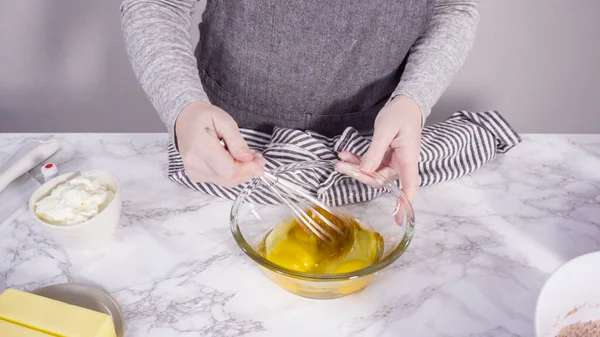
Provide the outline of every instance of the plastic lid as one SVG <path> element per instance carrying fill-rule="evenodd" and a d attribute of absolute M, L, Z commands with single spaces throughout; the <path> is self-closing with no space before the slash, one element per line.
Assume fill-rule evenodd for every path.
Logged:
<path fill-rule="evenodd" d="M 45 181 L 47 181 L 57 176 L 58 174 L 58 170 L 57 166 L 53 163 L 47 163 L 41 167 L 41 172 L 43 176 Z"/>

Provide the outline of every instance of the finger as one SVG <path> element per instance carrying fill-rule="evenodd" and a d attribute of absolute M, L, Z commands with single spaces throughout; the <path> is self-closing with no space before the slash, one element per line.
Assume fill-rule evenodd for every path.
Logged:
<path fill-rule="evenodd" d="M 247 162 L 236 161 L 231 154 L 219 144 L 219 146 L 211 151 L 205 164 L 210 168 L 216 177 L 216 183 L 222 186 L 236 186 L 264 173 L 264 158 L 258 154 L 250 153 L 252 160 Z"/>
<path fill-rule="evenodd" d="M 402 189 L 411 203 L 413 202 L 416 196 L 419 186 L 418 163 L 418 155 L 415 155 L 414 151 L 405 147 L 395 149 L 392 161 L 392 165 L 399 173 Z"/>
<path fill-rule="evenodd" d="M 362 159 L 359 155 L 346 151 L 338 153 L 338 156 L 341 160 L 347 163 L 355 164 L 356 165 L 360 165 Z M 377 171 L 378 171 L 386 167 L 388 167 L 389 162 L 390 162 L 393 151 L 387 151 L 380 166 Z M 397 179 L 397 174 L 395 175 L 390 175 L 394 177 L 393 180 Z"/>
<path fill-rule="evenodd" d="M 233 177 L 236 169 L 235 160 L 230 152 L 221 145 L 217 138 L 205 139 L 206 145 L 203 154 L 203 158 L 206 164 L 216 176 L 225 177 Z"/>
<path fill-rule="evenodd" d="M 360 165 L 361 159 L 361 157 L 353 153 L 347 151 L 343 151 L 338 154 L 338 157 L 345 162 L 357 165 Z"/>
<path fill-rule="evenodd" d="M 366 172 L 374 172 L 380 166 L 385 155 L 388 150 L 390 145 L 397 133 L 395 129 L 387 126 L 375 127 L 375 132 L 371 143 L 367 152 L 363 157 L 360 169 Z"/>
<path fill-rule="evenodd" d="M 254 157 L 247 144 L 240 132 L 238 127 L 233 120 L 229 121 L 216 121 L 215 126 L 217 134 L 222 138 L 228 150 L 235 159 L 244 162 L 248 162 L 252 161 Z"/>
<path fill-rule="evenodd" d="M 254 178 L 262 174 L 263 168 L 258 162 L 252 161 L 253 162 L 246 163 L 236 162 L 236 170 L 234 176 L 230 177 L 223 177 L 219 176 L 216 181 L 220 186 L 229 187 L 234 187 L 242 184 L 249 181 Z"/>
<path fill-rule="evenodd" d="M 384 167 L 389 167 L 389 163 L 390 163 L 394 150 L 393 152 L 393 144 L 394 140 L 393 139 L 392 143 L 385 154 L 383 159 L 379 168 L 380 169 Z"/>
<path fill-rule="evenodd" d="M 366 173 L 360 170 L 359 166 L 354 164 L 343 162 L 336 162 L 336 171 L 349 176 L 364 184 L 374 188 L 380 188 L 384 186 L 385 180 L 380 176 L 372 174 Z"/>
<path fill-rule="evenodd" d="M 225 181 L 227 177 L 233 177 L 236 172 L 236 161 L 219 140 L 213 130 L 210 133 L 207 129 L 207 134 L 199 136 L 198 145 L 192 150 L 194 150 L 183 157 L 184 167 L 188 176 L 198 182 L 206 182 L 215 183 Z"/>
<path fill-rule="evenodd" d="M 398 172 L 392 168 L 387 166 L 381 168 L 376 172 L 390 182 L 397 180 L 399 176 Z"/>
<path fill-rule="evenodd" d="M 251 153 L 253 157 L 252 161 L 245 163 L 238 162 L 237 165 L 246 169 L 241 172 L 243 177 L 248 177 L 252 178 L 264 175 L 266 161 L 260 152 L 255 151 L 251 149 Z M 244 178 L 242 179 L 242 183 L 243 182 L 250 179 Z"/>
<path fill-rule="evenodd" d="M 398 226 L 403 226 L 412 220 L 412 214 L 411 207 L 408 202 L 406 198 L 398 198 L 396 207 L 394 211 L 394 217 L 395 221 Z"/>
<path fill-rule="evenodd" d="M 216 174 L 206 163 L 202 163 L 194 168 L 186 169 L 185 173 L 192 181 L 197 182 L 210 183 L 225 187 L 234 187 L 242 184 L 250 180 L 255 176 L 254 173 L 261 170 L 260 164 L 256 162 L 248 163 L 238 163 L 235 165 L 239 165 L 238 169 L 233 177 L 223 177 Z"/>
<path fill-rule="evenodd" d="M 264 173 L 264 169 L 266 164 L 266 160 L 265 159 L 260 152 L 258 152 L 254 151 L 253 154 L 254 158 L 253 161 L 257 162 L 263 171 L 259 172 L 260 174 Z"/>

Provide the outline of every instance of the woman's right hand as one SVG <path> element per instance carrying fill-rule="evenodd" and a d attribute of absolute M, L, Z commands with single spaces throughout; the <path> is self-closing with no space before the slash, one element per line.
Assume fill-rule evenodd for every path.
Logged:
<path fill-rule="evenodd" d="M 259 153 L 250 150 L 246 142 L 240 134 L 237 124 L 229 114 L 214 105 L 204 102 L 194 102 L 189 104 L 180 112 L 175 125 L 175 130 L 178 148 L 182 156 L 184 167 L 188 176 L 196 182 L 211 183 L 227 187 L 236 186 L 264 173 L 264 160 Z M 221 145 L 222 139 L 226 146 Z"/>

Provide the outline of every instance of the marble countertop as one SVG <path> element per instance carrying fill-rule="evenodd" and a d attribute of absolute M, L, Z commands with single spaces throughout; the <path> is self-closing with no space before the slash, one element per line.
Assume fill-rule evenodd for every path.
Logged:
<path fill-rule="evenodd" d="M 168 140 L 166 134 L 62 134 L 63 147 L 54 160 L 62 171 L 97 168 L 111 171 L 121 179 L 123 196 L 122 219 L 113 241 L 101 250 L 93 252 L 64 250 L 38 228 L 27 212 L 0 230 L 0 291 L 8 287 L 30 290 L 43 285 L 66 282 L 90 282 L 100 284 L 114 296 L 123 308 L 126 321 L 126 336 L 378 336 L 532 336 L 535 304 L 539 291 L 550 272 L 572 257 L 600 249 L 600 135 L 524 135 L 524 142 L 468 177 L 422 189 L 415 205 L 417 224 L 415 237 L 407 252 L 361 293 L 335 300 L 309 300 L 288 293 L 266 279 L 258 268 L 236 245 L 229 231 L 228 219 L 231 203 L 190 191 L 166 178 L 166 149 Z M 38 135 L 0 134 L 0 163 L 29 138 L 42 138 Z"/>

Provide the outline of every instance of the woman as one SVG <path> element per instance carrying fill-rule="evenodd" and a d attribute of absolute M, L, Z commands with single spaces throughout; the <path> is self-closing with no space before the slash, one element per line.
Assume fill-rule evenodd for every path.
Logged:
<path fill-rule="evenodd" d="M 250 151 L 237 127 L 269 131 L 275 126 L 315 131 L 327 136 L 340 134 L 347 125 L 374 136 L 371 145 L 363 158 L 347 153 L 340 154 L 341 159 L 365 172 L 398 172 L 404 192 L 413 201 L 419 185 L 418 164 L 421 128 L 430 110 L 462 65 L 472 45 L 479 19 L 476 0 L 385 0 L 375 1 L 353 0 L 312 1 L 302 0 L 249 0 L 241 1 L 208 0 L 200 26 L 200 39 L 194 54 L 189 35 L 196 0 L 124 0 L 121 10 L 125 42 L 135 74 L 172 135 L 183 158 L 186 172 L 193 180 L 227 186 L 238 185 L 263 172 L 263 163 L 260 156 Z"/>

